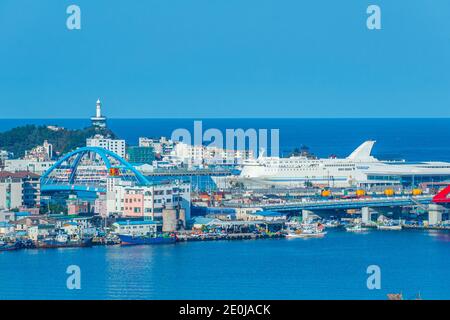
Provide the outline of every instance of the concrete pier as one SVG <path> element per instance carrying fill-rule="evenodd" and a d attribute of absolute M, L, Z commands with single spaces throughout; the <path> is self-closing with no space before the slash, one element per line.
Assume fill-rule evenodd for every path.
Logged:
<path fill-rule="evenodd" d="M 365 224 L 370 224 L 371 222 L 372 215 L 371 210 L 369 207 L 362 207 L 361 211 L 362 217 L 362 223 Z"/>
<path fill-rule="evenodd" d="M 429 225 L 436 225 L 442 222 L 442 214 L 445 209 L 443 206 L 436 204 L 433 203 L 428 205 L 428 213 L 429 217 L 428 219 Z"/>

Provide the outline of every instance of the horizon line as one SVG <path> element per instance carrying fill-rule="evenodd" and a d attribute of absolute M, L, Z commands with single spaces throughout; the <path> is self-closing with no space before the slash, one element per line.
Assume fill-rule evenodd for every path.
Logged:
<path fill-rule="evenodd" d="M 328 120 L 355 119 L 355 120 L 362 119 L 450 119 L 450 116 L 443 117 L 433 116 L 428 117 L 424 116 L 410 117 L 400 117 L 402 116 L 394 117 L 327 117 L 291 117 L 285 116 L 287 117 L 138 117 L 135 118 L 131 117 L 105 117 L 109 120 L 194 120 L 198 119 L 203 120 L 203 119 L 208 120 L 230 119 L 232 120 L 241 119 L 264 120 L 276 119 L 285 120 L 287 119 L 292 120 L 296 119 L 301 120 L 307 119 L 316 120 Z M 13 118 L 0 118 L 0 121 L 5 120 L 82 120 L 91 121 L 90 117 L 86 118 L 82 117 L 63 117 L 59 118 L 47 117 L 14 118 Z"/>

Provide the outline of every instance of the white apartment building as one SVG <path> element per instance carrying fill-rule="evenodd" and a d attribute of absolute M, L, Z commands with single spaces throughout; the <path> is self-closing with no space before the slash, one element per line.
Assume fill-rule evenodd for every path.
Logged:
<path fill-rule="evenodd" d="M 51 144 L 46 140 L 45 140 L 42 145 L 39 145 L 34 148 L 30 150 L 25 152 L 25 155 L 23 159 L 31 161 L 40 162 L 50 161 L 52 159 L 53 155 L 53 145 Z"/>
<path fill-rule="evenodd" d="M 139 146 L 142 147 L 149 147 L 153 148 L 154 153 L 157 154 L 163 155 L 167 155 L 171 153 L 174 147 L 175 143 L 171 140 L 166 138 L 167 137 L 162 137 L 158 139 L 154 139 L 145 137 L 140 137 L 139 140 Z"/>
<path fill-rule="evenodd" d="M 104 138 L 104 137 L 100 135 L 97 135 L 92 138 L 90 138 L 86 139 L 86 146 L 91 147 L 100 147 L 115 153 L 119 155 L 120 157 L 125 158 L 126 152 L 126 144 L 125 140 Z"/>
<path fill-rule="evenodd" d="M 0 150 L 0 162 L 3 162 L 9 158 L 9 154 L 8 151 L 4 150 Z"/>
<path fill-rule="evenodd" d="M 40 180 L 38 175 L 28 172 L 16 172 L 0 171 L 0 209 L 4 209 L 8 210 L 15 209 L 22 207 L 35 207 L 39 205 L 40 201 Z"/>
<path fill-rule="evenodd" d="M 13 172 L 26 171 L 34 173 L 41 175 L 53 165 L 56 161 L 41 161 L 21 159 L 8 159 L 4 161 L 4 170 L 6 171 Z"/>
<path fill-rule="evenodd" d="M 114 178 L 109 178 L 107 186 L 106 205 L 108 215 L 114 214 L 124 217 L 145 217 L 159 219 L 162 217 L 162 211 L 165 206 L 169 206 L 178 205 L 186 211 L 186 219 L 190 220 L 190 184 L 185 182 L 175 182 L 156 184 L 148 186 L 135 186 L 128 182 L 124 182 Z"/>
<path fill-rule="evenodd" d="M 228 150 L 215 147 L 199 145 L 191 145 L 179 142 L 175 146 L 172 155 L 179 159 L 185 165 L 189 167 L 208 165 L 237 165 L 242 164 L 244 160 L 255 158 L 252 150 Z"/>
<path fill-rule="evenodd" d="M 23 205 L 22 196 L 23 189 L 22 188 L 22 181 L 6 181 L 0 183 L 0 209 L 13 209 L 21 207 Z"/>

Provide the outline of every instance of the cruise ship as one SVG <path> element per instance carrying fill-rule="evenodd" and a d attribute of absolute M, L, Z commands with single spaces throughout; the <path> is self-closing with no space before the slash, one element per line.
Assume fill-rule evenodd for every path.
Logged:
<path fill-rule="evenodd" d="M 261 156 L 256 159 L 245 161 L 238 179 L 243 182 L 250 182 L 268 185 L 338 187 L 368 187 L 376 185 L 386 185 L 423 186 L 444 184 L 450 182 L 450 163 L 444 162 L 420 162 L 392 161 L 382 161 L 374 158 L 371 154 L 375 141 L 365 141 L 346 158 L 317 158 L 306 156 L 293 156 L 286 158 Z"/>

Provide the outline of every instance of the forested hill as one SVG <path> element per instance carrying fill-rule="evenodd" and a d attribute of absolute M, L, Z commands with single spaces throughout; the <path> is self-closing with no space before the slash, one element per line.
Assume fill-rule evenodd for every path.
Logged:
<path fill-rule="evenodd" d="M 14 154 L 14 158 L 18 158 L 24 156 L 26 150 L 29 150 L 41 144 L 46 140 L 53 145 L 53 149 L 54 153 L 63 154 L 78 147 L 85 146 L 87 138 L 94 136 L 96 134 L 101 134 L 113 138 L 117 138 L 112 131 L 106 128 L 104 129 L 92 127 L 88 127 L 83 129 L 71 130 L 63 128 L 50 128 L 44 125 L 39 126 L 33 125 L 27 125 L 25 126 L 17 127 L 5 132 L 0 133 L 0 150 L 6 150 Z"/>

